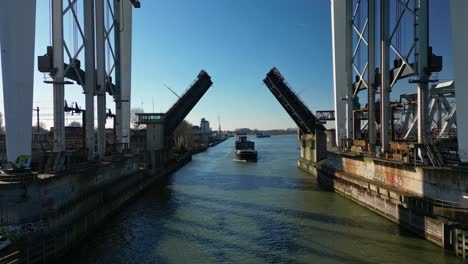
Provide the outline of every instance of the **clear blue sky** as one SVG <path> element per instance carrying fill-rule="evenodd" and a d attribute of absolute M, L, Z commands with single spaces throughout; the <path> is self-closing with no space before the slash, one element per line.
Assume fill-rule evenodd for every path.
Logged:
<path fill-rule="evenodd" d="M 330 19 L 329 1 L 240 0 L 232 1 L 207 0 L 203 1 L 179 0 L 177 1 L 142 1 L 143 8 L 134 12 L 134 41 L 133 102 L 136 106 L 143 99 L 145 111 L 152 111 L 151 96 L 155 96 L 156 111 L 168 109 L 176 98 L 163 86 L 163 82 L 181 92 L 191 83 L 200 69 L 205 69 L 212 77 L 214 84 L 187 118 L 192 122 L 199 122 L 200 117 L 205 117 L 217 126 L 217 115 L 220 114 L 223 128 L 230 129 L 241 127 L 260 128 L 284 128 L 296 126 L 262 83 L 265 74 L 274 66 L 278 67 L 296 91 L 304 91 L 300 94 L 314 110 L 320 108 L 329 109 L 333 107 L 333 103 Z"/>
<path fill-rule="evenodd" d="M 265 75 L 274 65 L 280 70 L 293 88 L 313 111 L 321 109 L 333 109 L 333 92 L 330 1 L 326 0 L 142 0 L 142 8 L 134 11 L 133 38 L 132 107 L 143 107 L 146 112 L 153 112 L 153 99 L 155 112 L 165 111 L 178 99 L 163 86 L 169 86 L 181 94 L 195 78 L 202 68 L 212 76 L 214 84 L 188 116 L 187 120 L 197 125 L 203 116 L 211 121 L 211 126 L 217 128 L 220 114 L 223 129 L 232 129 L 243 127 L 265 129 L 294 127 L 296 126 L 262 82 Z M 448 14 L 448 0 L 433 0 L 431 14 L 437 14 L 430 23 L 434 32 L 431 37 L 436 53 L 444 55 L 445 67 L 450 64 L 451 59 Z M 50 125 L 52 120 L 52 88 L 43 83 L 43 75 L 36 70 L 34 104 L 42 107 L 41 119 Z M 45 48 L 50 42 L 48 0 L 38 0 L 36 55 L 45 54 Z M 66 101 L 77 101 L 84 108 L 84 96 L 79 86 L 66 86 Z M 439 77 L 445 79 L 451 78 L 451 70 L 449 66 Z M 66 39 L 71 39 L 68 35 L 72 23 L 65 21 Z M 109 108 L 114 108 L 112 98 L 108 97 Z M 81 118 L 67 116 L 67 122 Z M 3 109 L 3 99 L 0 105 Z"/>

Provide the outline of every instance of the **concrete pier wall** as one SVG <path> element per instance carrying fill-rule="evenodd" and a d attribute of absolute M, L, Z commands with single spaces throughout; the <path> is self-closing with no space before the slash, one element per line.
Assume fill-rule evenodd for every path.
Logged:
<path fill-rule="evenodd" d="M 298 161 L 298 167 L 315 176 L 320 184 L 340 194 L 377 213 L 440 246 L 452 250 L 459 256 L 468 258 L 468 244 L 464 240 L 468 233 L 468 214 L 465 202 L 457 197 L 464 194 L 468 185 L 468 175 L 462 170 L 428 168 L 424 167 L 415 167 L 399 164 L 389 164 L 363 157 L 339 155 L 335 153 L 328 153 L 328 159 L 320 162 L 313 162 L 301 157 Z"/>
<path fill-rule="evenodd" d="M 93 176 L 87 175 L 82 177 L 91 178 L 91 180 L 82 180 L 90 184 L 94 180 L 98 182 L 103 182 L 107 184 L 87 190 L 91 191 L 66 204 L 62 203 L 60 208 L 48 216 L 26 224 L 37 228 L 30 228 L 28 233 L 21 230 L 13 235 L 24 235 L 18 245 L 0 254 L 0 263 L 17 263 L 46 263 L 56 261 L 71 248 L 76 245 L 126 203 L 152 184 L 164 178 L 184 165 L 191 160 L 191 155 L 187 155 L 178 161 L 170 164 L 164 169 L 150 175 L 146 169 L 138 169 L 120 177 L 120 175 L 113 181 L 106 177 L 106 173 Z M 113 169 L 115 174 L 120 166 L 124 167 L 128 165 L 123 162 Z"/>
<path fill-rule="evenodd" d="M 405 208 L 402 203 L 397 200 L 385 195 L 380 191 L 375 191 L 365 187 L 361 184 L 357 184 L 351 180 L 347 180 L 346 177 L 336 177 L 329 171 L 319 169 L 313 164 L 299 160 L 298 164 L 300 168 L 316 176 L 321 185 L 326 187 L 385 217 L 390 220 L 403 226 L 440 246 L 444 247 L 446 242 L 445 239 L 445 222 L 437 219 L 422 215 L 416 210 L 411 210 L 411 208 Z"/>
<path fill-rule="evenodd" d="M 390 161 L 387 162 L 360 156 L 350 156 L 329 152 L 327 162 L 327 166 L 332 169 L 369 180 L 378 184 L 383 187 L 398 191 L 406 194 L 430 199 L 443 201 L 463 208 L 468 208 L 468 199 L 464 198 L 468 193 L 468 170 L 454 167 L 439 168 L 431 167 L 425 167 L 394 163 Z"/>
<path fill-rule="evenodd" d="M 311 133 L 305 134 L 299 133 L 299 139 L 301 154 L 301 158 L 308 161 L 315 162 L 322 160 L 327 158 L 327 136 L 323 130 L 317 129 L 314 134 L 309 134 Z"/>
<path fill-rule="evenodd" d="M 298 162 L 298 167 L 317 177 L 318 183 L 342 195 L 375 212 L 442 247 L 453 250 L 456 255 L 468 259 L 468 169 L 464 167 L 450 166 L 439 168 L 411 164 L 390 160 L 373 158 L 350 153 L 337 153 L 334 147 L 330 146 L 328 154 L 319 156 L 326 157 L 326 160 L 316 159 L 318 151 L 326 149 L 326 147 L 316 143 L 316 138 L 312 135 L 299 135 L 299 141 L 301 148 L 300 158 Z"/>
<path fill-rule="evenodd" d="M 108 185 L 118 180 L 123 177 L 128 177 L 138 171 L 136 158 L 129 157 L 124 159 L 110 162 L 95 164 L 89 164 L 85 167 L 80 168 L 72 171 L 65 171 L 58 175 L 54 174 L 49 175 L 39 174 L 37 178 L 23 183 L 16 183 L 0 184 L 0 224 L 3 226 L 16 226 L 39 221 L 52 215 L 56 215 L 62 209 L 82 200 L 92 199 L 94 193 Z"/>

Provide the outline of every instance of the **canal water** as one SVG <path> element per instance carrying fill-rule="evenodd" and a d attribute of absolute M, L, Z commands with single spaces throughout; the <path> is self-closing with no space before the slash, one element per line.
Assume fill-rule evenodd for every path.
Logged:
<path fill-rule="evenodd" d="M 320 188 L 313 177 L 297 169 L 295 164 L 299 154 L 296 135 L 287 135 L 268 138 L 254 138 L 259 155 L 257 164 L 233 161 L 234 138 L 193 157 L 193 161 L 173 175 L 166 186 L 154 186 L 123 209 L 104 226 L 67 257 L 69 263 L 463 263 L 458 259 L 440 248 L 403 230 L 393 223 L 346 199 L 335 193 Z"/>

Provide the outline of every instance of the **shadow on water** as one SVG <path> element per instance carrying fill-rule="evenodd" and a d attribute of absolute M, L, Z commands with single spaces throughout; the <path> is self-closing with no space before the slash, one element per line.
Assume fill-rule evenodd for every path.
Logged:
<path fill-rule="evenodd" d="M 262 219 L 266 223 L 273 219 L 265 219 L 263 215 L 265 213 L 271 216 L 280 216 L 292 218 L 307 222 L 308 221 L 322 222 L 322 223 L 363 229 L 369 231 L 394 232 L 392 231 L 399 230 L 393 225 L 389 225 L 385 222 L 381 223 L 367 221 L 363 219 L 354 219 L 350 217 L 346 217 L 334 216 L 321 213 L 308 212 L 290 209 L 250 203 L 217 198 L 213 198 L 190 194 L 178 193 L 178 198 L 188 201 L 198 201 L 202 202 L 195 204 L 191 202 L 190 207 L 199 207 L 200 209 L 217 210 L 230 214 L 237 214 L 241 216 L 250 217 L 254 219 Z M 214 203 L 218 205 L 218 207 L 207 207 L 208 203 Z M 419 238 L 411 233 L 407 233 L 408 236 L 415 238 Z M 243 210 L 236 210 L 236 208 L 247 209 L 248 213 Z M 303 225 L 302 228 L 307 228 L 308 226 Z M 335 234 L 338 231 L 334 230 Z"/>
<path fill-rule="evenodd" d="M 217 173 L 190 171 L 191 176 L 178 178 L 176 184 L 179 186 L 187 185 L 192 187 L 199 186 L 234 191 L 246 190 L 250 191 L 262 188 L 269 188 L 313 191 L 316 192 L 319 190 L 315 181 L 299 181 L 295 178 L 283 176 L 279 177 L 252 175 L 245 175 L 223 174 L 221 178 Z M 346 217 L 332 216 L 321 213 L 317 213 L 277 207 L 266 205 L 253 204 L 247 202 L 230 200 L 221 198 L 213 198 L 200 195 L 189 194 L 178 192 L 177 196 L 182 199 L 189 200 L 201 200 L 209 202 L 215 202 L 226 205 L 233 205 L 258 211 L 265 212 L 265 211 L 303 219 L 350 226 L 364 228 L 366 229 L 371 228 L 376 230 L 388 228 L 389 224 L 381 224 L 374 222 L 367 222 L 361 219 L 354 221 L 354 219 Z M 320 192 L 328 192 L 321 188 Z"/>
<path fill-rule="evenodd" d="M 368 237 L 341 231 L 322 228 L 317 226 L 303 225 L 297 224 L 293 227 L 289 226 L 287 222 L 281 221 L 261 215 L 250 213 L 240 213 L 235 210 L 216 208 L 200 205 L 192 206 L 202 211 L 204 210 L 208 212 L 233 216 L 239 216 L 251 218 L 260 226 L 265 226 L 261 236 L 257 236 L 250 234 L 228 229 L 222 228 L 216 225 L 194 221 L 177 217 L 171 219 L 171 222 L 184 224 L 185 225 L 202 229 L 213 232 L 221 232 L 223 237 L 233 237 L 251 241 L 263 246 L 267 246 L 276 252 L 291 253 L 307 253 L 317 255 L 329 256 L 323 252 L 317 254 L 317 248 L 310 247 L 303 244 L 294 243 L 296 235 L 304 232 L 309 233 L 312 231 L 322 233 L 327 236 L 334 236 L 356 241 L 361 241 L 368 238 Z M 334 257 L 341 260 L 346 256 L 347 261 L 354 260 L 358 258 L 348 256 L 337 248 L 331 248 L 321 244 L 317 238 L 312 237 L 311 239 L 301 238 L 309 245 L 318 245 L 323 249 L 334 251 Z M 396 243 L 380 239 L 373 238 L 371 242 L 383 245 L 402 246 L 416 250 L 428 250 L 425 248 L 408 244 Z M 360 259 L 361 263 L 366 263 L 365 261 Z"/>
<path fill-rule="evenodd" d="M 347 255 L 330 254 L 313 248 L 306 248 L 293 243 L 288 243 L 268 245 L 267 250 L 259 250 L 248 247 L 240 246 L 234 243 L 227 242 L 216 239 L 209 238 L 199 235 L 193 233 L 183 232 L 179 230 L 168 228 L 167 230 L 170 235 L 184 239 L 215 248 L 222 251 L 233 250 L 255 256 L 255 257 L 259 258 L 268 263 L 303 263 L 292 258 L 287 254 L 296 252 L 309 254 L 324 257 L 338 261 L 338 263 L 374 263 Z M 224 263 L 227 261 L 222 256 L 222 254 L 218 254 L 216 257 L 216 263 Z M 263 241 L 257 241 L 259 244 Z"/>
<path fill-rule="evenodd" d="M 261 206 L 245 203 L 185 194 L 178 192 L 175 200 L 169 180 L 168 187 L 160 186 L 155 186 L 140 196 L 138 203 L 133 203 L 123 211 L 119 213 L 97 232 L 90 243 L 86 243 L 67 258 L 68 263 L 83 263 L 83 258 L 88 263 L 169 263 L 168 259 L 160 255 L 152 253 L 156 245 L 159 245 L 164 237 L 171 237 L 178 238 L 211 248 L 212 254 L 216 262 L 227 262 L 223 252 L 232 251 L 251 255 L 269 263 L 301 263 L 290 257 L 290 253 L 308 254 L 334 260 L 338 263 L 373 263 L 348 255 L 343 252 L 330 252 L 296 243 L 295 239 L 303 230 L 304 226 L 293 226 L 274 218 L 254 213 L 258 210 L 295 217 L 299 216 L 319 220 L 318 216 L 313 214 L 307 216 L 297 211 L 281 209 L 265 206 Z M 188 206 L 198 211 L 206 211 L 219 217 L 237 215 L 251 219 L 260 227 L 261 235 L 256 236 L 233 230 L 227 229 L 224 225 L 220 225 L 215 222 L 208 222 L 202 223 L 178 217 L 176 212 L 182 206 Z M 193 232 L 175 229 L 172 225 L 181 224 L 200 229 L 198 232 Z M 224 208 L 216 208 L 204 205 L 196 205 L 190 202 L 195 200 L 209 203 L 215 202 Z M 202 235 L 209 231 L 221 233 L 221 236 L 206 237 Z M 239 241 L 247 241 L 256 245 L 261 248 L 239 245 Z M 241 206 L 249 210 L 249 213 L 240 212 L 232 206 Z M 236 238 L 235 242 L 224 241 L 224 237 L 232 237 Z M 320 221 L 337 222 L 331 218 L 320 218 Z M 114 246 L 119 247 L 118 251 L 114 250 Z"/>
<path fill-rule="evenodd" d="M 67 263 L 159 263 L 169 263 L 167 259 L 159 255 L 148 255 L 168 231 L 161 227 L 166 219 L 171 219 L 176 212 L 179 205 L 173 198 L 173 190 L 167 187 L 172 184 L 172 177 L 169 177 L 157 183 L 139 195 L 125 207 L 120 210 L 113 216 L 109 218 L 86 239 L 79 248 L 74 248 L 72 252 L 62 259 Z"/>

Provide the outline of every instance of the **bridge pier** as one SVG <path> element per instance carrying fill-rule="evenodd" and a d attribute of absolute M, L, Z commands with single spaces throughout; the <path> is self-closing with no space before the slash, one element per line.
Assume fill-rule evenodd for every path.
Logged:
<path fill-rule="evenodd" d="M 310 162 L 315 164 L 316 163 L 327 158 L 327 136 L 324 131 L 320 130 L 315 130 L 315 134 L 309 133 L 304 133 L 300 131 L 298 132 L 300 148 L 301 150 L 300 159 Z"/>

